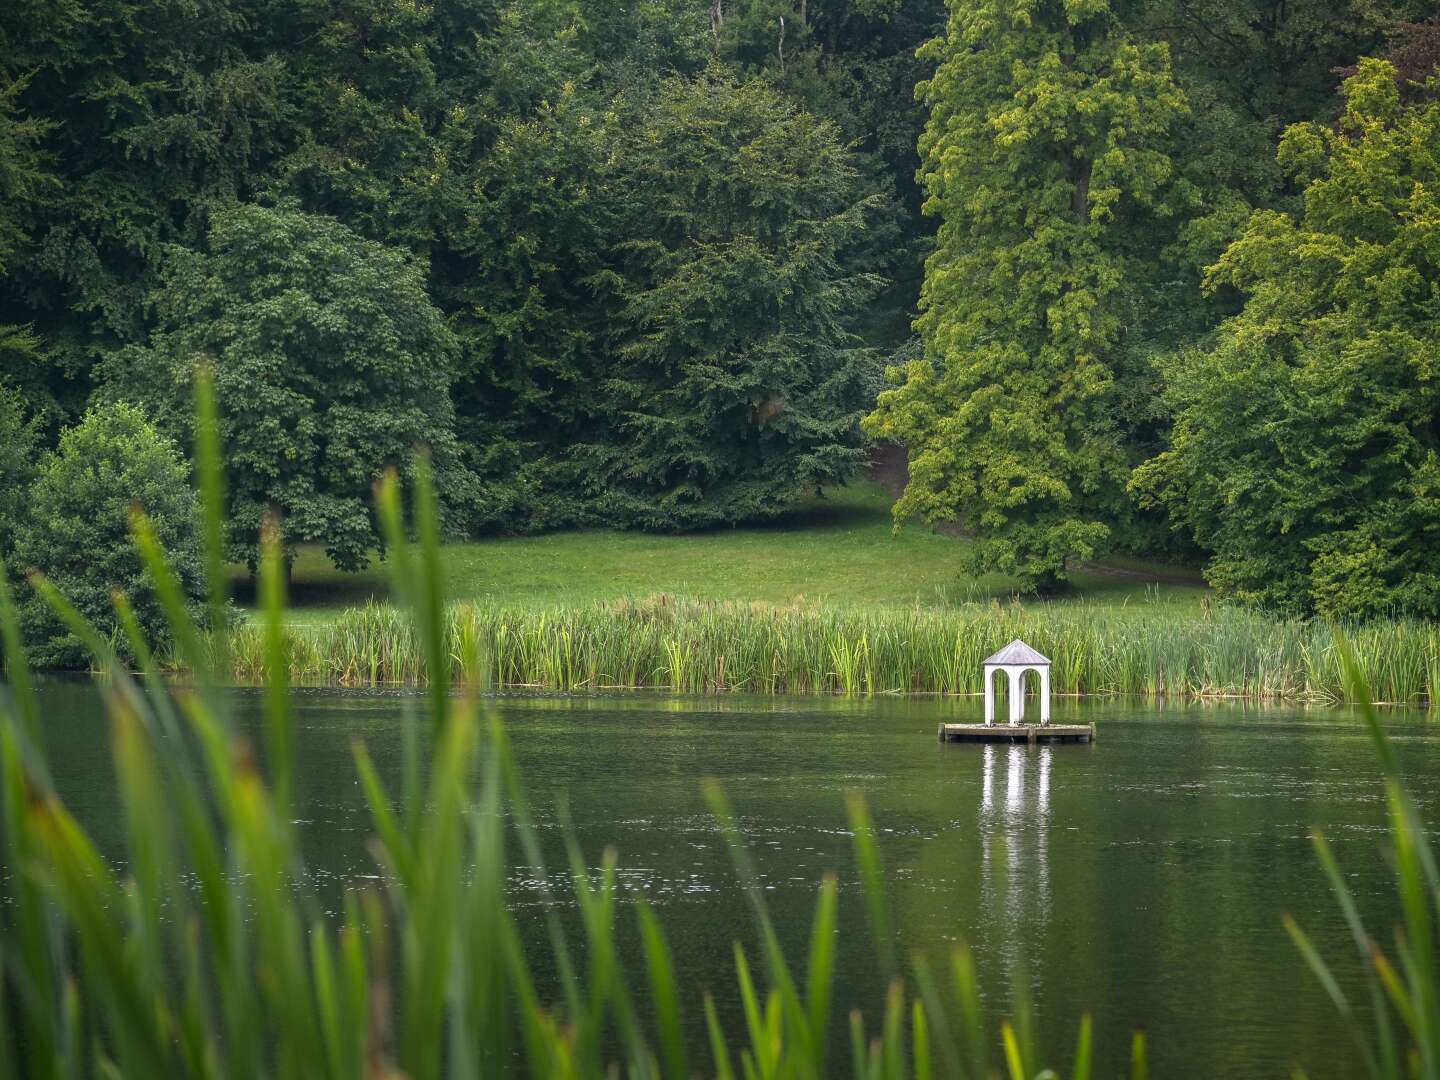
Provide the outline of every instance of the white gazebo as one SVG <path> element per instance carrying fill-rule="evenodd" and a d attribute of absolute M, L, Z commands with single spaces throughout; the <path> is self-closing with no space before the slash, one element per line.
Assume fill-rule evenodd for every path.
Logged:
<path fill-rule="evenodd" d="M 1035 671 L 1040 675 L 1040 724 L 1047 725 L 1050 719 L 1050 660 L 1019 639 L 1015 639 L 983 662 L 985 686 L 985 725 L 995 724 L 995 699 L 994 676 L 997 671 L 1003 671 L 1009 678 L 1009 724 L 1020 725 L 1024 713 L 1024 672 Z"/>

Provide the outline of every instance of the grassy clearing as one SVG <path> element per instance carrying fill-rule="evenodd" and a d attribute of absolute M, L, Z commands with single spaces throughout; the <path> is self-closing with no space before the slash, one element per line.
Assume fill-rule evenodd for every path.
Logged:
<path fill-rule="evenodd" d="M 451 599 L 509 606 L 573 606 L 667 594 L 702 601 L 762 602 L 789 606 L 799 602 L 841 608 L 907 607 L 939 608 L 1011 593 L 1014 583 L 1002 577 L 963 579 L 956 570 L 957 549 L 965 540 L 914 525 L 892 533 L 889 497 L 877 483 L 862 481 L 805 504 L 771 524 L 679 536 L 664 536 L 612 531 L 581 531 L 449 545 L 442 552 L 442 585 Z M 1195 608 L 1206 591 L 1196 575 L 1144 562 L 1114 560 L 1098 571 L 1078 573 L 1072 596 L 1045 604 L 1123 606 L 1149 601 Z M 294 570 L 292 622 L 329 621 L 342 609 L 389 597 L 383 565 L 356 575 L 336 571 L 318 548 L 302 548 Z M 241 603 L 250 601 L 241 585 Z"/>
<path fill-rule="evenodd" d="M 1348 700 L 1337 632 L 1326 624 L 1283 621 L 1235 609 L 1181 611 L 1163 604 L 1120 607 L 1077 604 L 1044 610 L 994 602 L 944 610 L 859 608 L 697 602 L 660 598 L 552 608 L 463 603 L 445 609 L 446 655 L 477 658 L 456 668 L 458 681 L 566 691 L 611 688 L 652 688 L 683 692 L 738 691 L 753 693 L 979 693 L 981 659 L 1013 637 L 1022 637 L 1053 659 L 1053 688 L 1067 694 L 1125 693 L 1167 698 L 1220 696 L 1337 703 Z M 301 680 L 350 685 L 428 682 L 423 650 L 402 614 L 390 606 L 374 605 L 345 611 L 329 621 L 288 626 L 285 654 L 290 673 Z M 1384 702 L 1416 704 L 1435 700 L 1440 687 L 1440 627 L 1416 622 L 1373 623 L 1348 631 L 1368 683 Z M 234 673 L 244 681 L 261 681 L 266 675 L 264 638 L 253 624 L 240 627 L 233 642 Z"/>

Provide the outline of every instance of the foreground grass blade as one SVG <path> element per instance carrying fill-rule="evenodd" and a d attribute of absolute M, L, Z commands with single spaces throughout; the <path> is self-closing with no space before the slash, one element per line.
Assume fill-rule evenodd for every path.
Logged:
<path fill-rule="evenodd" d="M 846 800 L 847 811 L 854 839 L 853 844 L 864 890 L 872 937 L 882 972 L 893 977 L 896 969 L 885 879 L 873 825 L 867 804 L 861 796 L 852 793 Z"/>
<path fill-rule="evenodd" d="M 4 670 L 13 704 L 14 715 L 19 718 L 27 741 L 33 746 L 40 746 L 39 705 L 35 695 L 29 664 L 22 639 L 7 566 L 4 559 L 0 557 L 0 647 L 3 651 Z"/>
<path fill-rule="evenodd" d="M 1148 1052 L 1146 1036 L 1144 1030 L 1137 1030 L 1132 1036 L 1130 1066 L 1130 1080 L 1148 1080 Z"/>
<path fill-rule="evenodd" d="M 278 521 L 267 517 L 261 532 L 260 588 L 265 626 L 266 654 L 266 694 L 265 711 L 267 742 L 273 764 L 275 796 L 285 821 L 293 820 L 294 766 L 293 731 L 284 614 L 287 600 L 283 542 Z"/>
<path fill-rule="evenodd" d="M 196 367 L 194 380 L 195 432 L 195 469 L 200 498 L 202 543 L 204 556 L 207 592 L 207 627 L 210 633 L 213 681 L 228 681 L 232 669 L 229 642 L 229 629 L 226 518 L 224 472 L 222 462 L 219 418 L 212 371 L 207 363 Z"/>
<path fill-rule="evenodd" d="M 637 906 L 637 916 L 640 922 L 652 1000 L 654 1005 L 666 1076 L 683 1080 L 691 1075 L 681 1024 L 681 1009 L 671 953 L 662 928 L 649 905 L 642 899 Z"/>
<path fill-rule="evenodd" d="M 1073 1068 L 1073 1080 L 1090 1080 L 1093 1064 L 1093 1049 L 1092 1022 L 1090 1016 L 1087 1012 L 1081 1019 Z"/>

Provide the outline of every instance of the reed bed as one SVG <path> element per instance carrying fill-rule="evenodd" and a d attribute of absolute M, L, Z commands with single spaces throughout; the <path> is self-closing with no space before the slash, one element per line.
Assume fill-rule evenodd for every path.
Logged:
<path fill-rule="evenodd" d="M 981 660 L 1012 638 L 1021 637 L 1053 660 L 1053 691 L 1070 695 L 1126 694 L 1161 699 L 1222 698 L 1338 704 L 1350 701 L 1339 642 L 1348 639 L 1378 702 L 1425 706 L 1440 697 L 1440 627 L 1417 621 L 1385 621 L 1350 627 L 1275 618 L 1226 606 L 1185 616 L 1165 607 L 1121 609 L 1080 604 L 1044 610 L 996 603 L 944 610 L 906 609 L 854 610 L 690 601 L 661 595 L 643 600 L 548 608 L 459 603 L 445 608 L 445 639 L 455 682 L 564 691 L 635 687 L 690 692 L 968 695 L 982 693 Z M 393 606 L 372 605 L 346 610 L 330 623 L 287 627 L 285 643 L 291 678 L 313 683 L 359 686 L 428 683 L 428 671 L 411 623 Z M 257 625 L 242 625 L 232 635 L 233 674 L 242 681 L 262 682 L 266 673 L 263 634 Z"/>

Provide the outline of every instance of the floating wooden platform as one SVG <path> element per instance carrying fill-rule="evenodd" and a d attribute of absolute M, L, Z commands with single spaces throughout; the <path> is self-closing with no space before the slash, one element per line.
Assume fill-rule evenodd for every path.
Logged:
<path fill-rule="evenodd" d="M 986 724 L 954 724 L 940 723 L 938 734 L 939 741 L 948 742 L 1019 743 L 1089 743 L 1095 740 L 1095 725 L 1025 724 L 1013 725 L 1006 723 Z"/>

